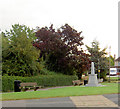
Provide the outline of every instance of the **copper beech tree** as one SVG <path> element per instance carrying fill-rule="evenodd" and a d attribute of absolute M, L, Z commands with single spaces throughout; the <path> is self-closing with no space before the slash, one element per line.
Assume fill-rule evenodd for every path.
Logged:
<path fill-rule="evenodd" d="M 81 41 L 83 41 L 83 37 L 81 35 L 82 32 L 78 32 L 70 26 L 67 24 L 65 24 L 65 25 L 61 27 L 57 30 L 55 31 L 52 24 L 49 28 L 47 27 L 41 28 L 40 27 L 36 33 L 37 40 L 34 41 L 32 45 L 39 49 L 40 49 L 40 59 L 42 56 L 45 61 L 45 64 L 48 69 L 53 71 L 60 72 L 64 74 L 70 75 L 77 74 L 80 80 L 83 72 L 89 69 L 89 65 L 90 61 L 89 59 L 89 55 L 85 53 L 84 52 L 81 47 L 84 43 Z"/>

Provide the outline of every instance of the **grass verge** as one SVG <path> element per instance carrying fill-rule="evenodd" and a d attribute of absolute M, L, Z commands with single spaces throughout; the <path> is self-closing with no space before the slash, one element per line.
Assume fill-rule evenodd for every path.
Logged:
<path fill-rule="evenodd" d="M 118 77 L 110 77 L 110 79 L 113 79 L 111 80 L 115 79 L 116 80 L 120 78 Z M 108 76 L 107 79 L 109 79 L 109 78 Z"/>
<path fill-rule="evenodd" d="M 18 92 L 8 93 L 4 93 L 2 94 L 2 98 L 3 102 L 5 100 L 14 100 L 29 99 L 35 99 L 44 98 L 57 97 L 61 97 L 76 96 L 91 95 L 96 95 L 109 94 L 118 93 L 118 84 L 116 83 L 102 83 L 102 85 L 106 85 L 107 86 L 99 87 L 83 87 L 77 86 L 69 87 L 59 88 L 46 90 L 34 91 Z"/>

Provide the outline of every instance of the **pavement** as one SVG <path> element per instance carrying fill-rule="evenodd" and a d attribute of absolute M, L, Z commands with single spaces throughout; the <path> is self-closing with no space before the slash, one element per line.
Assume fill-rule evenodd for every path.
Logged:
<path fill-rule="evenodd" d="M 83 109 L 81 108 L 86 109 L 91 109 L 89 108 L 93 109 L 93 107 L 99 109 L 99 108 L 106 109 L 119 109 L 118 102 L 119 101 L 118 98 L 120 95 L 120 94 L 107 94 L 103 95 L 95 95 L 83 96 L 79 96 L 63 97 L 55 98 L 39 99 L 26 100 L 22 100 L 6 101 L 2 101 L 2 106 L 3 108 L 1 109 L 13 109 L 19 107 L 31 107 L 30 109 L 38 107 L 41 109 L 45 107 L 48 108 L 46 107 L 58 108 L 59 107 L 64 108 L 62 107 L 66 108 L 79 109 L 77 108 Z"/>

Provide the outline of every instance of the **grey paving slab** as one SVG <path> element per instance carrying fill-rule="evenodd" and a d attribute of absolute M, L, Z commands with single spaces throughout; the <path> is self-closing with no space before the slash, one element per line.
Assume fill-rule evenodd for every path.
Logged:
<path fill-rule="evenodd" d="M 74 96 L 70 97 L 73 102 L 76 106 L 77 107 L 118 107 L 118 105 L 113 102 L 102 95 L 91 95 L 87 96 Z"/>

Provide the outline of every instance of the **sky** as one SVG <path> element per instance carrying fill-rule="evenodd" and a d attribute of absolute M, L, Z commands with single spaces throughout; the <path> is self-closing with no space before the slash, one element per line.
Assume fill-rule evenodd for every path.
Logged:
<path fill-rule="evenodd" d="M 83 41 L 85 45 L 91 46 L 91 42 L 96 39 L 97 40 L 98 40 L 100 44 L 100 48 L 104 48 L 107 47 L 106 53 L 110 51 L 112 56 L 116 55 L 116 59 L 118 56 L 118 1 L 120 0 L 0 0 L 0 5 L 1 3 L 0 10 L 0 30 L 3 31 L 8 30 L 12 27 L 11 26 L 17 23 L 26 25 L 30 27 L 35 29 L 37 26 L 42 27 L 46 26 L 49 27 L 52 23 L 56 29 L 60 27 L 66 23 L 68 24 L 79 32 L 82 31 L 82 36 L 85 36 L 84 37 Z M 84 45 L 83 47 L 84 51 L 86 49 Z M 110 47 L 111 45 L 111 49 L 109 49 Z"/>

